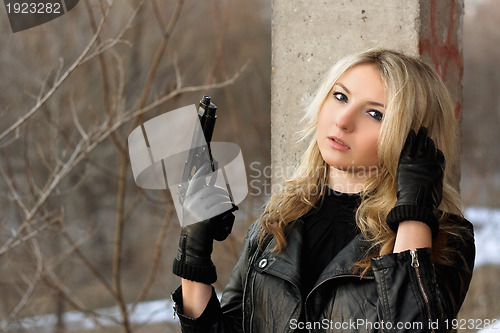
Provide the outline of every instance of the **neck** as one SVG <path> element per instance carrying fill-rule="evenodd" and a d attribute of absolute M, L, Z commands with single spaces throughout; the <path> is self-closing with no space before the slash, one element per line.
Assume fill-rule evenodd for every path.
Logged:
<path fill-rule="evenodd" d="M 345 193 L 359 193 L 363 191 L 365 182 L 369 177 L 366 175 L 362 175 L 351 170 L 343 171 L 345 170 L 340 170 L 334 167 L 330 166 L 329 168 L 328 183 L 329 187 L 334 190 L 338 192 Z"/>

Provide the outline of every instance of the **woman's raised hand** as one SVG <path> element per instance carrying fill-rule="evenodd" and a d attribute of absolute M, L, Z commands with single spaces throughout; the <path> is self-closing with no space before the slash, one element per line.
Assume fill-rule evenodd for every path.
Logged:
<path fill-rule="evenodd" d="M 198 169 L 189 184 L 183 204 L 183 227 L 181 232 L 177 254 L 173 266 L 173 273 L 188 280 L 210 284 L 216 281 L 216 270 L 211 260 L 214 239 L 220 241 L 226 239 L 231 232 L 235 217 L 232 212 L 238 209 L 232 202 L 226 190 L 221 187 L 207 183 L 205 175 L 209 174 L 209 166 Z"/>
<path fill-rule="evenodd" d="M 397 201 L 395 206 L 390 212 L 387 217 L 387 222 L 389 226 L 393 231 L 397 232 L 399 223 L 403 221 L 412 220 L 423 222 L 429 226 L 432 232 L 433 238 L 437 235 L 439 228 L 437 217 L 435 212 L 441 201 L 442 197 L 444 168 L 445 168 L 445 159 L 443 154 L 435 145 L 433 141 L 428 135 L 426 127 L 421 127 L 416 135 L 411 129 L 401 154 L 397 170 Z"/>

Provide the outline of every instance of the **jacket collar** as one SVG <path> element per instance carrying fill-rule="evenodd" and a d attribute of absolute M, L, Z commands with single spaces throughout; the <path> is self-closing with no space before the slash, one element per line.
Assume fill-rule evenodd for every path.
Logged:
<path fill-rule="evenodd" d="M 287 247 L 280 253 L 270 253 L 269 250 L 277 244 L 274 237 L 260 258 L 255 264 L 258 271 L 266 272 L 289 281 L 300 289 L 301 271 L 300 273 L 302 242 L 303 244 L 302 232 L 303 224 L 301 220 L 297 220 L 294 224 L 288 234 L 287 239 Z M 353 271 L 353 265 L 365 256 L 368 248 L 368 244 L 363 238 L 361 234 L 359 234 L 337 254 L 320 275 L 315 285 L 320 284 L 325 281 L 332 278 L 346 276 L 353 277 L 361 277 L 360 274 Z M 258 267 L 262 260 L 268 261 L 265 267 Z M 367 278 L 373 278 L 373 274 L 371 270 L 364 276 Z"/>
<path fill-rule="evenodd" d="M 287 236 L 287 245 L 283 251 L 279 253 L 271 253 L 270 251 L 276 244 L 275 238 L 272 239 L 267 246 L 263 254 L 255 266 L 256 270 L 271 274 L 289 281 L 300 289 L 300 274 L 301 252 L 303 240 L 302 233 L 302 227 L 303 223 L 300 220 L 295 222 Z M 268 262 L 266 266 L 261 265 L 263 260 L 267 260 Z"/>

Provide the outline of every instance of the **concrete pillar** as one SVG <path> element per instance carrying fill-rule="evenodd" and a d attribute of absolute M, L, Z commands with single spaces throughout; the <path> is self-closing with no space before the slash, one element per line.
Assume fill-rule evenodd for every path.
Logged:
<path fill-rule="evenodd" d="M 312 91 L 312 87 L 324 72 L 342 56 L 375 47 L 390 48 L 412 55 L 421 55 L 424 60 L 434 65 L 442 75 L 456 103 L 455 111 L 458 119 L 461 111 L 462 65 L 462 34 L 463 0 L 284 0 L 273 0 L 272 26 L 271 127 L 271 161 L 273 173 L 272 183 L 277 183 L 286 173 L 282 171 L 298 163 L 306 144 L 296 144 L 296 133 L 299 129 L 304 102 Z"/>

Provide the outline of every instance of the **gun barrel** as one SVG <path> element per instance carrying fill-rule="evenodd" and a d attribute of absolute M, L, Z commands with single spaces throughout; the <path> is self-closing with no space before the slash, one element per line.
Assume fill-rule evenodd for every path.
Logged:
<path fill-rule="evenodd" d="M 203 96 L 202 101 L 201 99 L 199 104 L 198 111 L 198 116 L 202 129 L 204 125 L 204 123 L 205 115 L 207 111 L 208 106 L 211 104 L 211 97 L 209 96 Z"/>
<path fill-rule="evenodd" d="M 212 103 L 210 103 L 207 109 L 205 114 L 206 114 L 203 124 L 203 130 L 207 144 L 209 144 L 211 141 L 215 126 L 216 118 L 217 118 L 216 114 L 217 106 L 216 106 Z"/>

